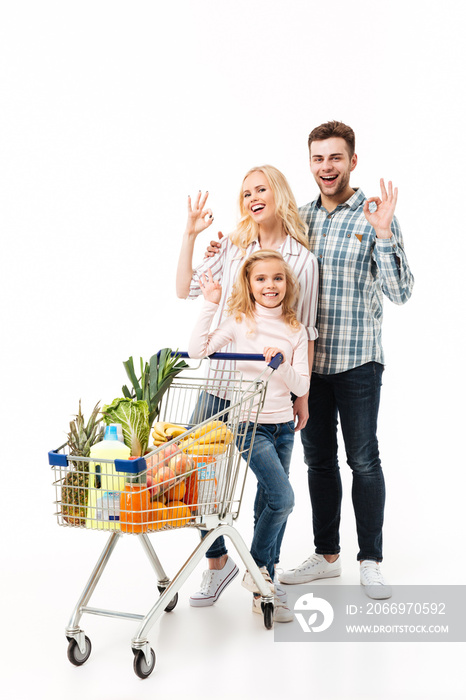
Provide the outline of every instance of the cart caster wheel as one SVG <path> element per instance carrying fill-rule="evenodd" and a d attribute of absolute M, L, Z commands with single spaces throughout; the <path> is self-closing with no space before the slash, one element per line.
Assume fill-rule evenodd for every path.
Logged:
<path fill-rule="evenodd" d="M 274 607 L 273 603 L 261 603 L 262 611 L 263 611 L 264 623 L 265 628 L 269 630 L 273 628 Z"/>
<path fill-rule="evenodd" d="M 134 657 L 133 667 L 136 674 L 139 678 L 144 679 L 148 677 L 152 672 L 155 666 L 156 661 L 155 652 L 151 648 L 151 664 L 149 665 L 147 664 L 145 655 L 143 650 L 133 651 Z"/>
<path fill-rule="evenodd" d="M 80 666 L 84 664 L 88 659 L 91 653 L 92 647 L 89 637 L 85 636 L 85 644 L 86 648 L 84 653 L 82 653 L 77 642 L 74 638 L 67 638 L 69 642 L 67 653 L 68 658 L 71 663 L 76 666 Z"/>
<path fill-rule="evenodd" d="M 164 610 L 166 612 L 171 612 L 176 606 L 178 602 L 178 593 L 176 593 L 174 597 L 172 599 L 168 604 Z M 160 594 L 164 594 L 163 593 L 166 589 L 162 587 L 158 587 Z"/>
<path fill-rule="evenodd" d="M 169 603 L 164 610 L 166 611 L 164 612 L 170 612 L 176 607 L 178 600 L 178 593 L 175 594 L 175 595 Z"/>

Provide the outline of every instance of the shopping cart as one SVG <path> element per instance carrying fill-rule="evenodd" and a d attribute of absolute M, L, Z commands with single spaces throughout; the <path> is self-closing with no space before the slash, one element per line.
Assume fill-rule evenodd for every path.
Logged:
<path fill-rule="evenodd" d="M 270 375 L 283 359 L 277 354 L 253 382 L 246 382 L 237 370 L 209 372 L 209 378 L 196 376 L 202 362 L 179 375 L 162 398 L 157 426 L 169 424 L 176 435 L 140 458 L 128 460 L 87 458 L 67 455 L 65 445 L 49 453 L 49 463 L 54 471 L 56 517 L 59 525 L 110 532 L 108 540 L 73 611 L 66 630 L 69 661 L 78 667 L 86 662 L 91 652 L 91 643 L 79 624 L 84 613 L 115 618 L 140 621 L 131 643 L 134 659 L 134 671 L 141 678 L 147 678 L 155 667 L 155 655 L 148 640 L 148 632 L 163 613 L 172 611 L 177 603 L 179 590 L 220 534 L 229 537 L 260 591 L 265 628 L 273 627 L 273 591 L 265 581 L 242 538 L 233 525 L 239 514 L 253 441 L 245 448 L 246 427 L 252 422 L 254 435 Z M 117 544 L 123 534 L 131 534 L 139 540 L 156 574 L 160 597 L 146 615 L 89 607 L 89 602 Z M 148 536 L 152 532 L 181 528 L 190 527 L 205 532 L 200 542 L 172 580 L 168 578 Z M 264 361 L 263 355 L 216 353 L 209 359 Z M 209 414 L 207 398 L 211 394 L 225 397 L 224 408 L 213 415 Z M 180 357 L 189 357 L 183 351 Z"/>

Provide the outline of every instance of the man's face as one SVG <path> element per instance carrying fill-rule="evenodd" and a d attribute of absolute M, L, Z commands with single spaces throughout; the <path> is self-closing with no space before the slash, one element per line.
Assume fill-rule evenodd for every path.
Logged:
<path fill-rule="evenodd" d="M 356 167 L 357 161 L 356 153 L 350 158 L 347 146 L 345 140 L 340 137 L 333 137 L 328 139 L 312 142 L 310 150 L 310 163 L 311 171 L 322 194 L 328 197 L 335 197 L 344 192 L 348 189 L 351 171 Z"/>

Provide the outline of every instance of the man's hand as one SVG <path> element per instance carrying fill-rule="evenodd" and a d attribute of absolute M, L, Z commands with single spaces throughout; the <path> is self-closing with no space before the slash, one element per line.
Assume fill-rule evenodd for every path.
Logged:
<path fill-rule="evenodd" d="M 218 241 L 212 240 L 206 251 L 204 258 L 214 257 L 219 251 L 220 247 L 220 242 L 223 237 L 222 231 L 218 231 Z"/>
<path fill-rule="evenodd" d="M 305 393 L 307 394 L 301 397 L 297 397 L 294 401 L 293 406 L 293 414 L 295 422 L 295 432 L 302 430 L 306 425 L 309 417 L 308 398 L 309 393 Z"/>
<path fill-rule="evenodd" d="M 202 274 L 200 278 L 199 282 L 203 296 L 208 301 L 216 304 L 220 303 L 222 291 L 222 288 L 219 282 L 214 280 L 210 269 L 208 269 L 206 274 Z"/>
<path fill-rule="evenodd" d="M 211 208 L 204 209 L 208 196 L 208 191 L 203 196 L 200 190 L 193 204 L 189 195 L 188 200 L 188 204 L 187 206 L 188 216 L 185 234 L 189 236 L 196 236 L 210 226 L 213 222 L 213 214 Z"/>
<path fill-rule="evenodd" d="M 380 181 L 382 200 L 378 197 L 373 197 L 366 200 L 363 209 L 366 219 L 369 223 L 375 229 L 377 238 L 386 239 L 391 238 L 392 234 L 391 229 L 391 225 L 396 205 L 398 193 L 398 188 L 393 189 L 391 180 L 388 183 L 388 195 L 386 190 L 383 177 Z M 373 202 L 378 206 L 374 212 L 370 212 L 369 206 Z"/>

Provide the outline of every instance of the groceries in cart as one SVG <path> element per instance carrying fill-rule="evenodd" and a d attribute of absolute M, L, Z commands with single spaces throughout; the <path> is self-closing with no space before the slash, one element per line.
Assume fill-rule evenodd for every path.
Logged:
<path fill-rule="evenodd" d="M 201 426 L 189 424 L 190 417 L 185 411 L 184 424 L 155 420 L 162 406 L 162 399 L 177 375 L 189 366 L 167 348 L 145 365 L 141 359 L 141 378 L 136 378 L 132 357 L 124 365 L 133 386 L 133 392 L 123 386 L 124 396 L 115 399 L 99 411 L 99 403 L 95 406 L 87 424 L 81 410 L 81 401 L 75 420 L 71 422 L 67 445 L 52 454 L 63 452 L 56 467 L 57 518 L 61 525 L 101 530 L 115 530 L 135 534 L 156 530 L 182 527 L 190 523 L 194 516 L 217 511 L 222 483 L 222 465 L 234 447 L 233 434 L 224 420 L 207 420 Z M 193 408 L 199 396 L 192 396 Z"/>

